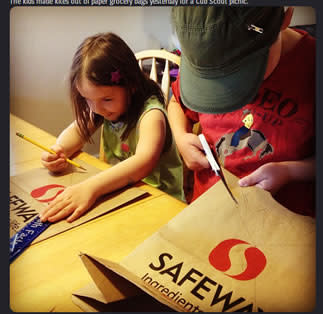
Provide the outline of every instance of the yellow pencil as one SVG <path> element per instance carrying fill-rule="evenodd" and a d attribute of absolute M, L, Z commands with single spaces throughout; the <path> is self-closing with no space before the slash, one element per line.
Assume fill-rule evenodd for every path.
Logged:
<path fill-rule="evenodd" d="M 50 149 L 35 141 L 29 138 L 18 132 L 16 132 L 16 135 L 26 140 L 31 143 L 48 152 L 54 154 L 56 154 L 56 152 Z M 67 158 L 66 157 L 66 161 L 71 164 L 75 166 L 84 170 L 86 170 L 86 169 L 77 163 Z"/>

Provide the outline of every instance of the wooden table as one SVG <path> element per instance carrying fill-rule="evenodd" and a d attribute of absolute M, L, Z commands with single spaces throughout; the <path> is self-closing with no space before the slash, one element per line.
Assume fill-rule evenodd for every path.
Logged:
<path fill-rule="evenodd" d="M 135 203 L 103 216 L 48 239 L 32 245 L 23 252 L 10 266 L 10 307 L 13 311 L 22 312 L 78 312 L 82 311 L 72 302 L 71 296 L 73 292 L 89 283 L 91 279 L 81 261 L 78 255 L 82 252 L 104 258 L 108 258 L 115 261 L 119 261 L 133 250 L 138 245 L 183 209 L 186 205 L 161 191 L 139 182 L 136 186 L 149 192 L 150 196 Z M 33 145 L 17 137 L 15 133 L 20 132 L 32 138 L 46 146 L 51 146 L 55 141 L 55 137 L 11 114 L 10 119 L 10 175 L 14 176 L 37 167 L 42 167 L 40 162 L 41 150 Z M 87 163 L 104 170 L 110 166 L 82 151 L 77 157 Z"/>

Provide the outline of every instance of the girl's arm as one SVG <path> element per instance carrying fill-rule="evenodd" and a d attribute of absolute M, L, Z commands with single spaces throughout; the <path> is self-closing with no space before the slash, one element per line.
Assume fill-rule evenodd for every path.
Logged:
<path fill-rule="evenodd" d="M 69 157 L 82 148 L 85 143 L 83 139 L 81 138 L 76 121 L 74 121 L 64 130 L 63 130 L 56 140 L 56 144 L 62 147 L 67 157 Z"/>
<path fill-rule="evenodd" d="M 139 140 L 137 145 L 135 154 L 127 159 L 89 179 L 93 185 L 93 189 L 97 197 L 138 181 L 148 176 L 157 164 L 164 146 L 166 133 L 166 126 L 164 114 L 159 110 L 151 110 L 145 114 L 140 123 L 139 130 Z"/>
<path fill-rule="evenodd" d="M 66 217 L 68 222 L 72 222 L 86 212 L 100 196 L 141 180 L 149 174 L 157 164 L 164 146 L 166 133 L 166 124 L 164 114 L 159 110 L 151 110 L 145 114 L 141 121 L 139 129 L 139 140 L 137 146 L 135 155 L 106 170 L 99 173 L 78 184 L 68 187 L 41 213 L 41 221 L 47 220 L 52 222 L 60 220 Z"/>
<path fill-rule="evenodd" d="M 44 152 L 41 157 L 42 164 L 51 171 L 56 172 L 62 171 L 70 165 L 66 161 L 65 157 L 69 157 L 82 148 L 85 142 L 81 137 L 76 121 L 72 122 L 58 137 L 55 144 L 50 148 L 56 152 L 56 154 L 52 154 Z M 90 132 L 94 133 L 95 129 L 93 128 Z"/>

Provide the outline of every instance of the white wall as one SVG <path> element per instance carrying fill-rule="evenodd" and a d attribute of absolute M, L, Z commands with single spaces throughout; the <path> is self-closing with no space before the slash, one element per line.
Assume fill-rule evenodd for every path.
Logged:
<path fill-rule="evenodd" d="M 83 39 L 98 32 L 112 31 L 122 37 L 135 52 L 150 48 L 170 48 L 172 31 L 169 18 L 171 7 L 16 7 L 10 11 L 10 111 L 20 117 L 56 136 L 72 121 L 73 117 L 68 97 L 66 79 L 74 52 Z M 315 14 L 314 9 L 307 7 L 295 7 L 294 17 L 292 21 L 293 25 L 315 23 Z M 87 145 L 85 150 L 91 153 L 98 153 L 99 138 L 97 133 L 95 137 L 95 145 Z M 16 130 L 23 133 L 24 130 Z"/>
<path fill-rule="evenodd" d="M 299 7 L 295 6 L 294 9 L 293 17 L 291 22 L 291 26 L 300 25 L 315 24 L 316 22 L 316 13 L 313 7 Z"/>

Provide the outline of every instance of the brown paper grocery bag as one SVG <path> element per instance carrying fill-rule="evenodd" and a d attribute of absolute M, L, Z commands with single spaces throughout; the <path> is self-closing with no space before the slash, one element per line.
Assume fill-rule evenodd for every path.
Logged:
<path fill-rule="evenodd" d="M 148 294 L 126 279 L 110 269 L 118 268 L 118 264 L 111 262 L 107 264 L 105 260 L 97 257 L 93 257 L 86 254 L 81 253 L 80 257 L 83 263 L 93 280 L 93 282 L 73 293 L 72 297 L 72 301 L 85 312 L 111 312 L 115 311 L 120 312 L 147 312 L 167 312 L 172 311 L 169 307 L 159 302 Z"/>
<path fill-rule="evenodd" d="M 249 311 L 292 312 L 313 311 L 315 307 L 315 279 L 316 275 L 315 252 L 316 240 L 314 219 L 293 213 L 276 202 L 269 193 L 256 187 L 240 188 L 236 177 L 225 171 L 224 174 L 238 203 L 234 202 L 221 181 L 216 184 L 140 245 L 119 263 L 93 258 L 103 266 L 125 278 L 162 303 L 177 311 L 195 312 L 199 311 L 216 312 Z M 110 277 L 110 271 L 105 276 Z"/>
<path fill-rule="evenodd" d="M 10 177 L 10 237 L 20 230 L 37 216 L 40 211 L 47 206 L 51 200 L 52 200 L 68 186 L 83 181 L 89 177 L 101 171 L 94 167 L 79 161 L 88 171 L 76 169 L 65 173 L 61 175 L 56 175 L 50 172 L 45 168 L 37 168 L 16 176 Z M 136 187 L 126 188 L 128 189 L 122 189 L 99 198 L 92 208 L 82 216 L 70 224 L 65 220 L 60 221 L 51 225 L 33 241 L 35 243 L 75 227 L 88 221 L 126 205 L 130 202 L 134 202 L 148 195 L 148 193 Z"/>

